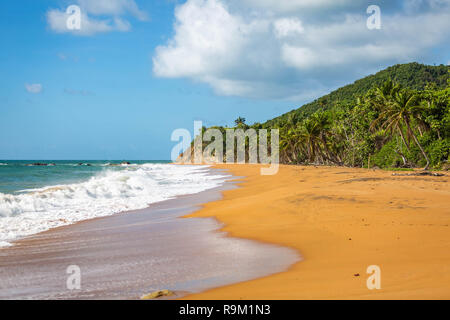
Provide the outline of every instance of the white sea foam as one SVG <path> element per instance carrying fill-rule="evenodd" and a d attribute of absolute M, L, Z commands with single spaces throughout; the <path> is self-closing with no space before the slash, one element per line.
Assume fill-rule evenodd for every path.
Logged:
<path fill-rule="evenodd" d="M 62 185 L 30 190 L 23 194 L 12 195 L 0 193 L 0 246 L 6 246 L 9 241 L 57 227 L 88 219 L 105 216 L 124 211 L 146 208 L 149 204 L 169 199 L 180 195 L 198 193 L 222 185 L 228 176 L 213 174 L 208 168 L 201 166 L 184 166 L 164 164 L 146 164 L 135 166 L 130 166 L 120 170 L 107 170 L 82 183 L 66 185 Z"/>
<path fill-rule="evenodd" d="M 0 163 L 0 166 L 7 166 L 9 164 L 4 163 Z"/>

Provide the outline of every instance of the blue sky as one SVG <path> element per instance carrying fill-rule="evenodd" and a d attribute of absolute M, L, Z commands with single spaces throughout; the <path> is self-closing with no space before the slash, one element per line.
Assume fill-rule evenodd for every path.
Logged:
<path fill-rule="evenodd" d="M 446 64 L 450 61 L 449 38 L 450 21 L 449 0 L 373 1 L 323 0 L 276 0 L 195 0 L 181 1 L 159 0 L 71 0 L 51 1 L 20 0 L 0 2 L 0 29 L 2 46 L 0 53 L 0 159 L 168 159 L 174 143 L 170 141 L 171 132 L 179 127 L 192 130 L 193 120 L 203 120 L 206 125 L 231 125 L 239 115 L 251 122 L 262 122 L 296 107 L 340 86 L 393 64 L 415 61 L 431 64 Z M 64 17 L 66 8 L 72 4 L 80 5 L 82 12 L 82 31 L 66 30 L 59 17 Z M 368 16 L 365 10 L 369 4 L 378 4 L 383 12 L 381 30 L 368 30 L 365 22 Z"/>

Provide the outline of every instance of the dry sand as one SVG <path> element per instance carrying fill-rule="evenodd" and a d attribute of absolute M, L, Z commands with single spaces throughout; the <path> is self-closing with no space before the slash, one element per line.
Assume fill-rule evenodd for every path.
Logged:
<path fill-rule="evenodd" d="M 215 217 L 225 224 L 224 230 L 231 236 L 257 240 L 293 248 L 300 252 L 304 260 L 291 267 L 288 271 L 263 278 L 227 286 L 188 296 L 187 299 L 450 299 L 450 187 L 448 177 L 394 177 L 391 172 L 376 170 L 319 167 L 281 166 L 278 174 L 274 176 L 260 176 L 259 165 L 221 165 L 215 167 L 229 170 L 234 176 L 244 176 L 240 189 L 225 191 L 223 200 L 205 204 L 203 209 L 190 216 L 199 217 Z M 366 285 L 368 275 L 365 270 L 371 265 L 378 265 L 381 269 L 381 290 L 369 290 Z"/>

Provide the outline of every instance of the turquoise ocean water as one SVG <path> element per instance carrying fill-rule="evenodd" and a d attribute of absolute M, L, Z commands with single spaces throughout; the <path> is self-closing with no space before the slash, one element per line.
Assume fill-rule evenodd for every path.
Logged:
<path fill-rule="evenodd" d="M 33 189 L 46 187 L 55 185 L 79 183 L 86 181 L 95 175 L 103 171 L 115 171 L 126 170 L 128 166 L 118 166 L 124 161 L 90 161 L 86 160 L 66 161 L 40 160 L 12 161 L 0 160 L 0 193 L 14 194 Z M 132 164 L 145 164 L 149 163 L 158 164 L 167 164 L 171 161 L 126 161 Z M 49 164 L 46 166 L 35 166 L 34 163 Z"/>
<path fill-rule="evenodd" d="M 0 161 L 0 246 L 6 246 L 17 239 L 53 228 L 83 220 L 106 216 L 121 212 L 146 208 L 153 203 L 171 199 L 177 196 L 197 193 L 222 185 L 228 176 L 215 173 L 205 166 L 181 166 L 172 164 L 168 161 L 129 161 L 125 163 L 118 161 Z"/>

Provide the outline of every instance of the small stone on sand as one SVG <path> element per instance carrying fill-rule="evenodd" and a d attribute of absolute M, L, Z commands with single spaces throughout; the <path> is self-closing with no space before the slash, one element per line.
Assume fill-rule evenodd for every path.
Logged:
<path fill-rule="evenodd" d="M 155 299 L 166 296 L 171 296 L 175 294 L 172 291 L 168 290 L 159 290 L 161 291 L 156 291 L 149 294 L 145 295 L 141 297 L 141 300 L 146 300 Z"/>

